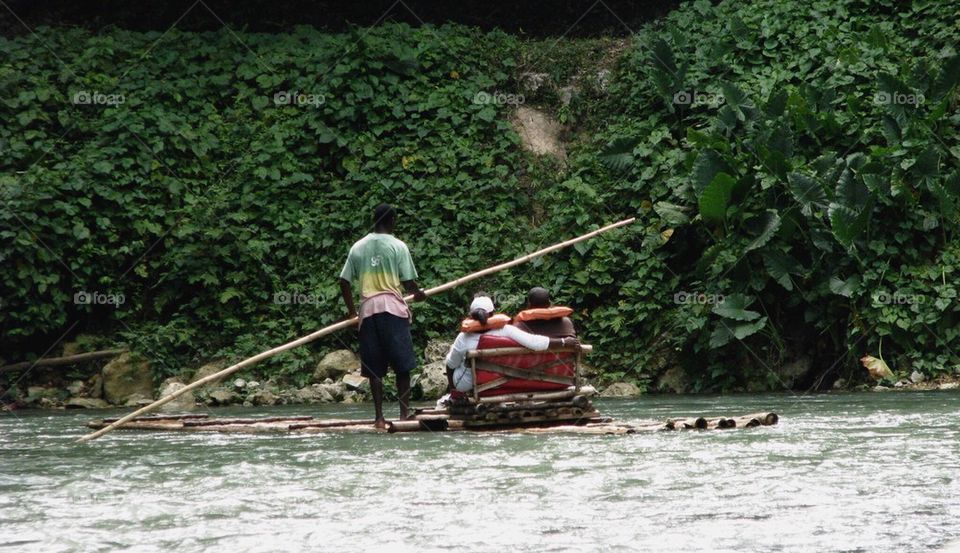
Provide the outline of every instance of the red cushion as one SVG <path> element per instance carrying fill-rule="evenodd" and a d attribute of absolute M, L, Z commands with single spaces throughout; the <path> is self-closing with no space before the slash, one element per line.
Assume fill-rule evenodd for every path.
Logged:
<path fill-rule="evenodd" d="M 561 353 L 532 353 L 498 356 L 489 358 L 485 360 L 504 366 L 520 369 L 527 369 L 534 366 L 559 359 L 570 359 L 569 363 L 558 364 L 550 367 L 546 370 L 547 374 L 572 377 L 575 375 L 574 354 L 569 352 Z M 479 396 L 488 396 L 519 393 L 563 390 L 568 387 L 563 384 L 513 378 L 509 381 L 495 388 L 481 392 Z M 500 336 L 482 335 L 479 341 L 478 349 L 488 349 L 512 347 L 521 347 L 516 342 L 508 338 Z M 482 384 L 501 377 L 502 375 L 487 371 L 477 370 L 477 384 Z"/>

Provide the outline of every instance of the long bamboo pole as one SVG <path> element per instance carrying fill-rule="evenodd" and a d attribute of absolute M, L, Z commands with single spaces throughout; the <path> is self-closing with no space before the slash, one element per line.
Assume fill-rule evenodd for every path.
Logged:
<path fill-rule="evenodd" d="M 101 429 L 81 437 L 76 441 L 81 442 L 93 440 L 111 431 L 137 417 L 152 411 L 173 400 L 177 397 L 213 381 L 219 380 L 229 375 L 275 355 L 308 343 L 336 331 L 354 326 L 360 321 L 357 316 L 326 327 L 293 341 L 260 353 L 192 383 L 168 395 L 121 418 Z M 533 259 L 589 239 L 610 230 L 630 224 L 635 221 L 634 217 L 601 228 L 580 236 L 542 249 L 505 263 L 475 272 L 439 286 L 425 290 L 426 297 L 432 296 L 479 278 L 525 263 Z M 403 298 L 409 304 L 414 298 L 412 294 Z"/>

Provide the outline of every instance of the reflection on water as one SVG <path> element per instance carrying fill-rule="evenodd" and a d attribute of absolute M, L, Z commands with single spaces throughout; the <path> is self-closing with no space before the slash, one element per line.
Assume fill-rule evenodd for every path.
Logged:
<path fill-rule="evenodd" d="M 960 454 L 960 394 L 937 392 L 814 396 L 766 395 L 683 398 L 672 397 L 598 401 L 600 411 L 626 421 L 692 414 L 737 414 L 771 409 L 782 414 L 779 426 L 735 431 L 658 433 L 618 436 L 427 433 L 394 435 L 338 434 L 262 436 L 117 432 L 89 444 L 74 444 L 91 412 L 37 412 L 0 415 L 0 551 L 200 551 L 210 549 L 233 551 L 531 551 L 930 551 L 959 536 L 960 486 L 956 479 Z M 366 417 L 369 405 L 217 410 L 217 414 L 252 415 L 300 414 Z"/>

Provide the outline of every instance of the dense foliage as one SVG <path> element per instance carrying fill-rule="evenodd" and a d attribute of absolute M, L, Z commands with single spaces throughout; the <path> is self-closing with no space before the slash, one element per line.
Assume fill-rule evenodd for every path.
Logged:
<path fill-rule="evenodd" d="M 5 205 L 0 212 L 3 357 L 40 353 L 63 333 L 91 332 L 125 341 L 155 360 L 160 376 L 213 357 L 239 358 L 330 323 L 342 316 L 335 279 L 350 243 L 367 231 L 371 206 L 389 200 L 402 208 L 398 235 L 410 244 L 424 284 L 436 284 L 618 218 L 640 216 L 635 227 L 481 282 L 510 310 L 519 306 L 523 289 L 541 283 L 578 309 L 578 319 L 607 377 L 649 382 L 668 366 L 683 366 L 698 389 L 782 386 L 779 366 L 804 357 L 816 366 L 815 376 L 851 370 L 863 352 L 880 352 L 897 370 L 950 371 L 960 362 L 953 273 L 960 267 L 954 229 L 960 197 L 956 51 L 960 7 L 876 0 L 840 2 L 691 2 L 636 35 L 604 85 L 591 73 L 568 105 L 546 96 L 529 95 L 571 126 L 574 144 L 564 167 L 522 153 L 509 119 L 513 105 L 495 99 L 521 91 L 521 72 L 543 67 L 557 80 L 570 77 L 551 57 L 566 47 L 455 26 L 412 28 L 394 24 L 335 36 L 304 28 L 285 34 L 44 31 L 0 44 L 0 176 Z M 416 341 L 451 335 L 471 289 L 448 294 L 416 308 Z M 318 351 L 356 345 L 345 333 L 281 357 L 257 369 L 301 379 Z"/>
<path fill-rule="evenodd" d="M 661 235 L 659 255 L 671 269 L 655 293 L 637 295 L 632 313 L 612 304 L 606 317 L 625 316 L 635 330 L 670 342 L 686 354 L 688 365 L 704 387 L 730 387 L 749 379 L 782 384 L 775 368 L 789 360 L 807 358 L 832 379 L 852 368 L 862 353 L 882 351 L 900 369 L 931 373 L 958 368 L 957 292 L 953 280 L 958 269 L 956 233 L 960 187 L 957 97 L 960 63 L 955 47 L 960 6 L 918 1 L 907 7 L 893 1 L 720 3 L 695 2 L 639 34 L 612 93 L 629 113 L 611 120 L 610 141 L 597 157 L 607 171 L 591 172 L 590 181 L 611 175 L 602 193 L 608 203 L 630 201 L 631 208 L 647 213 L 654 244 Z M 645 259 L 636 259 L 638 282 L 649 282 Z"/>

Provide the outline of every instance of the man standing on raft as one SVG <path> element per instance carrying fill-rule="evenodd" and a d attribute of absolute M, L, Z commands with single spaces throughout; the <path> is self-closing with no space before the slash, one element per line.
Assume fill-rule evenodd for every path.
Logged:
<path fill-rule="evenodd" d="M 379 204 L 374 211 L 374 231 L 352 245 L 340 276 L 340 286 L 349 317 L 360 316 L 359 340 L 360 344 L 361 374 L 369 379 L 375 407 L 375 427 L 385 429 L 386 423 L 383 414 L 383 379 L 387 374 L 388 365 L 392 365 L 396 375 L 401 420 L 408 417 L 411 372 L 417 363 L 413 347 L 410 329 L 411 312 L 402 295 L 402 289 L 414 294 L 414 301 L 423 301 L 427 297 L 415 281 L 418 276 L 406 244 L 392 235 L 397 212 L 389 204 Z M 356 280 L 360 282 L 362 302 L 358 313 L 354 305 L 351 283 Z"/>

